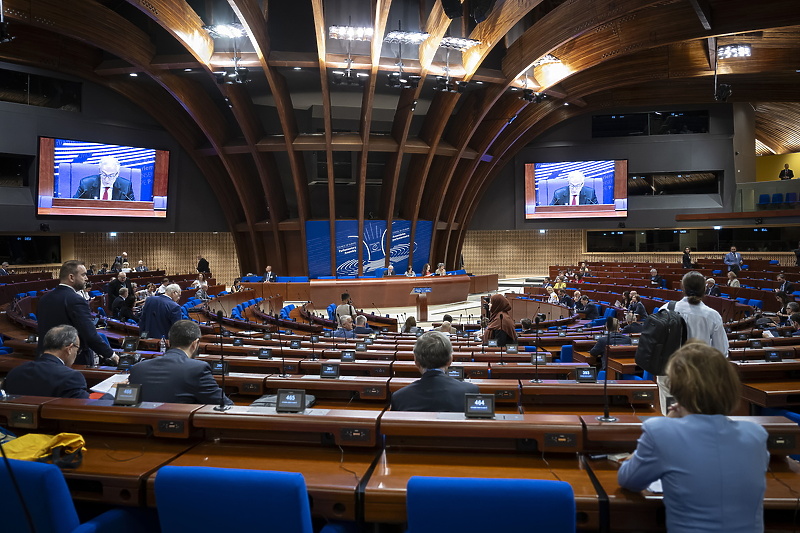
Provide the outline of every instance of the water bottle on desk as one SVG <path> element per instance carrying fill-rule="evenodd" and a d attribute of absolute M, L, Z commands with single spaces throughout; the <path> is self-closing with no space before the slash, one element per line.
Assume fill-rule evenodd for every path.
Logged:
<path fill-rule="evenodd" d="M 161 353 L 165 353 L 166 351 L 166 343 L 165 338 L 166 337 L 162 336 L 159 346 L 159 350 Z"/>

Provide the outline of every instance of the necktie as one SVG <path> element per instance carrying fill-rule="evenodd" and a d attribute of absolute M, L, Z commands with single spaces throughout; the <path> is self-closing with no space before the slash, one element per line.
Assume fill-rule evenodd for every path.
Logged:
<path fill-rule="evenodd" d="M 578 205 L 577 200 L 577 195 L 574 195 L 570 198 L 572 198 L 571 205 Z"/>
<path fill-rule="evenodd" d="M 110 200 L 109 193 L 110 188 L 106 187 L 104 189 L 103 198 L 101 199 L 106 200 Z"/>

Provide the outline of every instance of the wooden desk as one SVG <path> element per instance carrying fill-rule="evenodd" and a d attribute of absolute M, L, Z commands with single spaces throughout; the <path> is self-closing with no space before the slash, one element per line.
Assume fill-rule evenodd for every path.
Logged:
<path fill-rule="evenodd" d="M 781 407 L 795 405 L 800 405 L 800 383 L 796 380 L 791 380 L 787 381 L 751 382 L 743 384 L 742 393 L 742 397 L 753 404 L 763 407 Z"/>
<path fill-rule="evenodd" d="M 253 395 L 260 396 L 264 394 L 266 389 L 265 384 L 266 375 L 262 373 L 252 373 L 230 372 L 225 376 L 224 385 L 225 383 L 226 394 L 232 390 L 236 393 L 249 396 Z M 220 387 L 222 388 L 223 380 L 221 375 L 214 375 L 214 377 Z"/>
<path fill-rule="evenodd" d="M 491 365 L 491 378 L 530 380 L 536 375 L 536 365 L 526 362 L 521 362 L 517 363 L 508 363 L 504 365 L 494 364 Z M 538 365 L 538 373 L 541 378 L 558 379 L 558 378 L 567 379 L 571 377 L 574 379 L 576 368 L 584 368 L 588 366 L 584 363 L 574 363 L 547 363 Z"/>
<path fill-rule="evenodd" d="M 302 375 L 286 377 L 272 375 L 266 378 L 265 385 L 269 391 L 275 391 L 279 389 L 302 389 L 319 397 L 324 398 L 354 399 L 386 401 L 388 397 L 388 378 L 378 378 L 366 376 L 341 376 L 335 379 L 327 378 L 322 378 L 318 375 Z"/>
<path fill-rule="evenodd" d="M 45 428 L 47 426 L 41 422 L 40 415 L 41 406 L 46 403 L 54 400 L 54 398 L 44 397 L 11 395 L 0 402 L 0 424 L 6 427 L 25 430 Z"/>
<path fill-rule="evenodd" d="M 464 367 L 464 376 L 470 378 L 476 378 L 480 379 L 489 377 L 489 364 L 476 362 L 461 362 L 452 366 Z M 419 378 L 421 375 L 419 370 L 415 365 L 413 361 L 403 361 L 397 360 L 392 365 L 392 373 L 393 377 L 406 377 Z"/>
<path fill-rule="evenodd" d="M 794 359 L 783 359 L 782 361 L 776 362 L 771 362 L 754 360 L 742 361 L 731 361 L 743 382 L 775 380 L 797 380 L 800 376 L 800 360 Z"/>
<path fill-rule="evenodd" d="M 267 374 L 276 373 L 290 373 L 294 374 L 299 372 L 300 364 L 301 359 L 293 358 L 282 358 L 273 352 L 273 359 L 260 359 L 256 356 L 241 356 L 225 355 L 224 359 L 228 364 L 230 372 L 257 373 Z M 212 355 L 201 354 L 195 358 L 213 364 L 221 360 L 220 355 Z"/>
<path fill-rule="evenodd" d="M 198 466 L 299 472 L 304 476 L 311 502 L 312 514 L 329 519 L 356 520 L 356 495 L 358 486 L 375 458 L 375 449 L 347 448 L 343 452 L 337 447 L 224 442 L 205 442 L 172 459 L 169 464 L 179 466 Z M 149 504 L 154 505 L 153 483 L 157 474 L 150 474 L 147 483 Z"/>
<path fill-rule="evenodd" d="M 604 383 L 578 383 L 566 380 L 545 380 L 541 383 L 531 383 L 529 379 L 521 382 L 522 394 L 521 400 L 524 405 L 547 404 L 565 405 L 564 404 L 600 405 L 604 404 Z M 614 406 L 643 405 L 649 406 L 658 404 L 658 388 L 656 383 L 649 381 L 629 380 L 623 381 L 609 380 L 607 390 L 610 404 Z"/>
<path fill-rule="evenodd" d="M 520 397 L 520 386 L 518 380 L 510 379 L 469 379 L 466 381 L 478 385 L 480 392 L 494 395 L 497 403 L 501 403 L 518 405 Z M 405 378 L 393 377 L 389 383 L 389 388 L 392 393 L 414 382 L 420 378 Z"/>
<path fill-rule="evenodd" d="M 545 460 L 540 454 L 486 454 L 447 450 L 428 451 L 416 450 L 396 450 L 389 448 L 382 453 L 375 469 L 366 486 L 364 497 L 366 522 L 401 523 L 406 522 L 406 485 L 412 476 L 478 477 L 495 478 L 563 480 L 570 483 L 575 494 L 579 528 L 593 530 L 599 529 L 599 503 L 597 494 L 588 475 L 581 467 L 575 455 L 564 456 L 557 454 L 548 455 Z M 467 507 L 456 512 L 468 512 Z"/>
<path fill-rule="evenodd" d="M 300 373 L 305 374 L 319 375 L 320 370 L 322 363 L 335 363 L 340 365 L 340 371 L 341 375 L 365 376 L 380 377 L 389 377 L 391 374 L 392 361 L 382 360 L 368 360 L 358 359 L 352 362 L 342 362 L 337 358 L 331 359 L 304 360 L 300 362 Z"/>

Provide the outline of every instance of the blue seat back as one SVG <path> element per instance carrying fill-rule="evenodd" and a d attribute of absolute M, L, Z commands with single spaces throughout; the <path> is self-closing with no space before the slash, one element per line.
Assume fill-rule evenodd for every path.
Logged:
<path fill-rule="evenodd" d="M 570 345 L 562 345 L 559 359 L 561 363 L 573 362 L 573 345 L 569 344 Z"/>
<path fill-rule="evenodd" d="M 298 473 L 203 467 L 164 466 L 157 472 L 155 483 L 155 494 L 161 528 L 163 532 L 238 531 L 256 531 L 288 533 L 313 533 L 308 495 L 303 475 Z M 198 502 L 204 502 L 212 494 L 220 512 L 196 512 Z"/>
<path fill-rule="evenodd" d="M 407 507 L 408 533 L 439 533 L 443 532 L 476 533 L 524 531 L 538 531 L 550 533 L 574 533 L 576 529 L 576 509 L 573 489 L 568 483 L 560 481 L 528 479 L 451 478 L 414 476 L 409 479 L 407 486 Z M 474 502 L 476 495 L 480 495 L 481 505 L 471 505 L 468 512 L 445 512 L 449 509 L 463 509 L 464 502 Z"/>
<path fill-rule="evenodd" d="M 770 195 L 768 194 L 760 194 L 758 200 L 757 205 L 768 205 L 770 202 Z"/>
<path fill-rule="evenodd" d="M 783 193 L 773 193 L 771 199 L 771 203 L 775 204 L 779 204 L 783 203 L 784 196 Z"/>

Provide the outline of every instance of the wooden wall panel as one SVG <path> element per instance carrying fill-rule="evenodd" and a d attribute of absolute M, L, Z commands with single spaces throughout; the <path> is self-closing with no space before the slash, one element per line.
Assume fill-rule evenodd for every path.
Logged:
<path fill-rule="evenodd" d="M 543 235 L 537 230 L 475 230 L 467 231 L 463 249 L 464 264 L 467 271 L 475 275 L 497 273 L 501 278 L 549 275 L 549 267 L 555 265 L 576 265 L 582 261 L 651 262 L 657 269 L 659 263 L 680 264 L 683 252 L 653 253 L 585 253 L 584 230 L 572 229 L 548 229 Z M 792 252 L 743 252 L 745 260 L 749 258 L 769 260 L 778 260 L 782 266 L 794 266 L 795 256 Z M 701 252 L 692 253 L 695 260 L 710 258 L 718 260 L 722 269 L 722 259 L 724 252 Z"/>
<path fill-rule="evenodd" d="M 129 260 L 134 268 L 141 258 L 151 270 L 164 269 L 170 275 L 178 273 L 196 272 L 197 254 L 202 254 L 209 262 L 212 273 L 219 284 L 232 284 L 234 278 L 239 277 L 239 263 L 232 235 L 226 232 L 184 233 L 118 233 L 116 237 L 110 237 L 108 233 L 87 233 L 75 233 L 74 244 L 76 258 L 84 261 L 87 265 L 92 264 L 111 263 L 115 257 L 124 251 L 128 253 Z M 64 257 L 65 261 L 72 258 Z"/>

